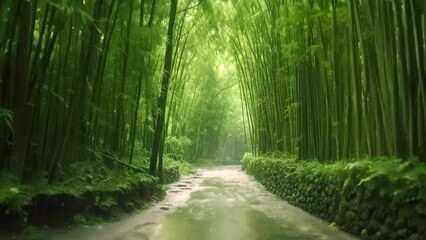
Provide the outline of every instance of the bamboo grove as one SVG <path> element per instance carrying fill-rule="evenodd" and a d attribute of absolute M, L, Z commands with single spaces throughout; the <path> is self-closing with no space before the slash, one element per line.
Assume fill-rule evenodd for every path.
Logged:
<path fill-rule="evenodd" d="M 151 174 L 161 173 L 163 157 L 191 160 L 206 158 L 237 158 L 242 151 L 243 131 L 248 136 L 247 143 L 256 155 L 273 151 L 287 152 L 304 159 L 331 160 L 380 156 L 417 157 L 425 160 L 426 110 L 426 5 L 423 0 L 248 0 L 242 1 L 208 0 L 2 0 L 0 4 L 0 144 L 0 170 L 8 171 L 23 181 L 42 178 L 57 181 L 66 166 L 81 161 L 115 161 L 127 165 L 150 166 Z"/>
<path fill-rule="evenodd" d="M 253 152 L 259 154 L 274 151 L 288 152 L 296 155 L 301 159 L 329 160 L 385 156 L 411 157 L 416 156 L 425 160 L 426 108 L 426 3 L 422 0 L 379 0 L 375 1 L 361 0 L 247 0 L 236 5 L 232 13 L 235 26 L 228 34 L 238 69 L 240 86 L 245 105 L 246 118 Z"/>
<path fill-rule="evenodd" d="M 216 98 L 221 91 L 230 88 L 230 84 L 219 77 L 216 59 L 217 52 L 208 50 L 214 41 L 200 41 L 207 34 L 214 40 L 214 12 L 209 1 L 175 0 L 171 1 L 161 0 L 6 0 L 0 2 L 0 134 L 2 140 L 0 144 L 0 170 L 8 171 L 24 182 L 42 178 L 54 181 L 60 179 L 61 170 L 68 165 L 81 161 L 117 161 L 129 165 L 139 164 L 145 158 L 144 168 L 148 166 L 149 155 L 152 155 L 150 172 L 155 175 L 161 171 L 162 157 L 167 155 L 176 159 L 184 158 L 190 159 L 218 157 L 216 153 L 224 150 L 233 137 L 238 138 L 233 126 L 228 124 L 235 101 L 230 97 Z M 209 63 L 201 69 L 200 62 Z"/>

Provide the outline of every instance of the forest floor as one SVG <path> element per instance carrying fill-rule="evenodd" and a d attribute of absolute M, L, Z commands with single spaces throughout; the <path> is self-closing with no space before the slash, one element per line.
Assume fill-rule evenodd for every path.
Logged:
<path fill-rule="evenodd" d="M 347 240 L 355 238 L 347 234 L 331 228 L 328 223 L 307 213 L 300 209 L 292 206 L 267 191 L 251 177 L 242 172 L 239 166 L 223 166 L 204 169 L 199 169 L 195 175 L 182 177 L 179 181 L 167 186 L 167 196 L 147 209 L 114 222 L 103 223 L 96 226 L 50 230 L 44 234 L 46 239 L 118 239 L 129 240 L 133 239 L 158 240 L 197 240 L 201 239 L 242 240 L 258 240 L 262 239 L 271 240 L 291 239 L 295 240 L 332 239 Z"/>

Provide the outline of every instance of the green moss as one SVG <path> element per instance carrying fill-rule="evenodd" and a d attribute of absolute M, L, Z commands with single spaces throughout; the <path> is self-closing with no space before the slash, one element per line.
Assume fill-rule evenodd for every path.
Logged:
<path fill-rule="evenodd" d="M 366 159 L 357 161 L 343 161 L 323 163 L 315 160 L 309 161 L 297 161 L 295 157 L 287 156 L 275 158 L 267 155 L 256 158 L 247 153 L 242 161 L 242 169 L 252 175 L 268 189 L 289 202 L 300 207 L 313 214 L 336 224 L 340 228 L 360 236 L 362 230 L 373 235 L 374 239 L 387 239 L 392 235 L 397 235 L 401 238 L 409 238 L 413 233 L 426 234 L 420 222 L 426 217 L 425 211 L 426 193 L 426 165 L 415 159 L 404 160 L 389 158 Z"/>

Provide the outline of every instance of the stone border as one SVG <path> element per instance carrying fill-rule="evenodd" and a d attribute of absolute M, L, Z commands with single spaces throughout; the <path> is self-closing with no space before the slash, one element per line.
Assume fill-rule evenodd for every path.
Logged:
<path fill-rule="evenodd" d="M 335 226 L 342 230 L 359 236 L 363 239 L 408 239 L 412 240 L 419 239 L 426 239 L 426 214 L 420 214 L 417 208 L 423 207 L 425 203 L 416 198 L 420 189 L 410 189 L 412 196 L 401 199 L 389 195 L 383 188 L 396 188 L 392 192 L 397 193 L 397 187 L 385 182 L 387 178 L 379 175 L 368 184 L 361 184 L 361 175 L 357 173 L 358 169 L 347 173 L 339 178 L 326 172 L 309 173 L 303 170 L 305 163 L 292 164 L 274 159 L 259 159 L 252 157 L 246 157 L 243 161 L 243 170 L 252 175 L 270 191 L 278 195 L 291 204 L 301 208 L 314 215 L 324 219 L 331 223 L 331 226 Z"/>

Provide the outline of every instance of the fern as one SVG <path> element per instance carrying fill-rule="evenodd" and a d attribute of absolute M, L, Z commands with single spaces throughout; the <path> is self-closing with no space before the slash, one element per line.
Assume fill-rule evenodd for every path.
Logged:
<path fill-rule="evenodd" d="M 116 200 L 112 197 L 108 195 L 103 195 L 105 196 L 99 195 L 98 194 L 95 198 L 95 205 L 102 209 L 108 209 L 112 207 L 112 206 L 116 206 L 117 204 Z"/>

